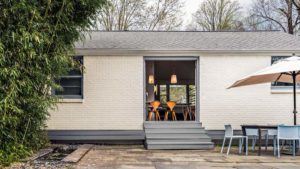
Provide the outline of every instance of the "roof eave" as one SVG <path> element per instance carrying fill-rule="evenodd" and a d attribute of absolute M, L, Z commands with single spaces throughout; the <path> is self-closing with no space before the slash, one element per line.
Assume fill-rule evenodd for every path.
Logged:
<path fill-rule="evenodd" d="M 292 55 L 294 52 L 297 56 L 298 55 L 300 54 L 300 49 L 292 50 L 294 49 L 272 50 L 242 50 L 244 49 L 236 50 L 206 50 L 184 49 L 132 49 L 107 49 L 87 48 L 75 48 L 75 53 L 79 55 L 102 56 L 100 55 L 111 56 L 137 56 L 158 55 L 211 55 L 242 55 L 240 54 L 249 55 L 280 55 L 284 54 L 285 55 Z"/>

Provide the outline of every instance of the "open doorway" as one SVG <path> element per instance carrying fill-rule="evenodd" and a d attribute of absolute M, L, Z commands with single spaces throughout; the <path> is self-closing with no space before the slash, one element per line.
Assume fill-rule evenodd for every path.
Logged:
<path fill-rule="evenodd" d="M 193 121 L 197 120 L 197 78 L 197 59 L 181 60 L 183 59 L 177 60 L 172 59 L 168 60 L 157 59 L 159 60 L 151 59 L 145 59 L 145 101 L 146 121 Z"/>

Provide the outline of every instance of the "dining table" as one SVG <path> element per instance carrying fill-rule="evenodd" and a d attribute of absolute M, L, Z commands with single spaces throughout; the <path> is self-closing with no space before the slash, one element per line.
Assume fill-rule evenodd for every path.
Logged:
<path fill-rule="evenodd" d="M 255 125 L 243 124 L 245 125 L 241 125 L 243 135 L 246 136 L 246 129 L 258 129 L 258 156 L 262 155 L 261 154 L 262 138 L 261 139 L 262 135 L 262 130 L 273 129 L 277 129 L 278 125 Z M 246 152 L 246 146 L 244 146 L 244 152 Z M 244 139 L 244 143 L 246 142 Z"/>

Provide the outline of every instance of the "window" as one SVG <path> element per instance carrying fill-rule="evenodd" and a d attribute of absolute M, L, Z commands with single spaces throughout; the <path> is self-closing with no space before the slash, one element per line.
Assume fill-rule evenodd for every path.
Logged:
<path fill-rule="evenodd" d="M 189 98 L 189 104 L 191 104 L 191 105 L 195 106 L 196 102 L 196 89 L 195 85 L 189 85 L 189 96 L 188 94 Z"/>
<path fill-rule="evenodd" d="M 283 89 L 292 87 L 292 84 L 290 83 L 276 82 L 274 82 L 271 84 L 272 88 L 281 89 Z M 271 64 L 272 64 L 281 59 L 283 59 L 288 57 L 290 56 L 272 56 L 271 60 Z M 300 87 L 298 83 L 297 86 L 298 87 Z"/>
<path fill-rule="evenodd" d="M 62 77 L 56 82 L 61 85 L 62 89 L 63 90 L 55 90 L 55 95 L 60 96 L 64 98 L 83 98 L 83 75 L 81 70 L 79 69 L 73 69 L 75 70 L 71 70 L 68 75 Z M 77 56 L 73 58 L 81 64 L 83 64 L 83 56 Z"/>
<path fill-rule="evenodd" d="M 170 85 L 170 100 L 174 101 L 178 104 L 186 104 L 187 102 L 187 90 L 186 85 Z"/>
<path fill-rule="evenodd" d="M 184 104 L 195 105 L 196 103 L 196 89 L 195 85 L 172 85 L 166 84 L 168 85 L 163 84 L 165 85 L 158 85 L 159 91 L 157 96 L 156 94 L 156 98 L 158 101 L 159 99 L 161 103 L 164 104 L 168 101 L 174 101 L 178 104 Z"/>
<path fill-rule="evenodd" d="M 165 85 L 159 85 L 160 93 L 160 102 L 164 104 L 165 103 L 167 102 L 167 86 Z"/>

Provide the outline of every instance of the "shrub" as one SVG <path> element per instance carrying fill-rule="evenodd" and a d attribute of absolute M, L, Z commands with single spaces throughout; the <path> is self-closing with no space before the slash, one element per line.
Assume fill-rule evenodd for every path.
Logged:
<path fill-rule="evenodd" d="M 49 109 L 54 108 L 58 98 L 51 95 L 51 89 L 60 87 L 54 83 L 60 76 L 66 73 L 77 65 L 72 59 L 74 43 L 82 38 L 81 33 L 90 27 L 97 12 L 107 0 L 4 0 L 0 0 L 0 165 L 6 165 L 30 155 L 32 151 L 36 150 L 45 145 L 47 139 L 44 131 Z"/>

